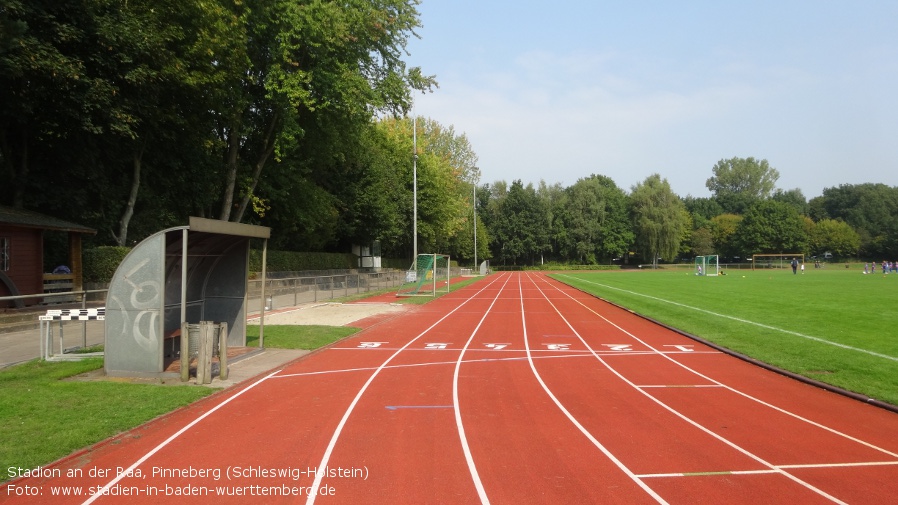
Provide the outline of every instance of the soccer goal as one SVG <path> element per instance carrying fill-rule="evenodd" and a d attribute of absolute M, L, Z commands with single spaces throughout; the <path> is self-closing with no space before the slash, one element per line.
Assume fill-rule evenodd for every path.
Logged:
<path fill-rule="evenodd" d="M 716 276 L 720 274 L 719 267 L 719 255 L 706 255 L 704 256 L 695 256 L 695 274 L 704 276 L 705 275 Z"/>
<path fill-rule="evenodd" d="M 434 296 L 438 293 L 449 292 L 450 274 L 450 259 L 449 255 L 433 254 L 419 254 L 414 262 L 406 272 L 404 282 L 397 292 L 396 296 Z"/>
<path fill-rule="evenodd" d="M 777 269 L 790 268 L 792 260 L 797 260 L 799 265 L 804 263 L 804 253 L 785 253 L 783 254 L 752 254 L 752 270 L 770 268 Z"/>

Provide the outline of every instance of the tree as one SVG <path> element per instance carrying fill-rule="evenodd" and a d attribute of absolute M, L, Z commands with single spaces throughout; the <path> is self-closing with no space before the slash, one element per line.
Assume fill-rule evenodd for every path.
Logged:
<path fill-rule="evenodd" d="M 602 261 L 608 261 L 625 253 L 628 247 L 633 241 L 633 234 L 630 228 L 626 195 L 608 176 L 592 175 L 579 180 L 565 191 L 566 197 L 561 217 L 565 247 L 562 251 L 567 258 L 575 259 L 584 264 L 592 264 Z"/>
<path fill-rule="evenodd" d="M 492 234 L 493 256 L 505 264 L 509 262 L 515 265 L 521 260 L 532 264 L 536 258 L 547 249 L 549 243 L 547 231 L 544 220 L 546 214 L 532 184 L 524 186 L 521 180 L 514 180 L 505 194 L 500 194 L 493 209 L 495 213 L 490 227 Z M 495 184 L 500 190 L 504 187 L 504 183 Z"/>
<path fill-rule="evenodd" d="M 0 160 L 4 183 L 0 192 L 3 201 L 15 207 L 24 207 L 26 194 L 41 186 L 35 183 L 42 178 L 34 174 L 35 168 L 54 165 L 55 150 L 69 139 L 84 133 L 97 132 L 101 127 L 96 122 L 110 95 L 104 85 L 85 73 L 85 61 L 79 51 L 91 45 L 89 13 L 83 5 L 69 2 L 27 2 L 11 0 L 0 7 L 0 24 L 4 29 L 0 54 Z"/>
<path fill-rule="evenodd" d="M 809 249 L 812 254 L 820 256 L 826 252 L 830 252 L 836 257 L 855 257 L 860 247 L 860 236 L 850 225 L 840 220 L 824 219 L 815 224 L 809 236 Z"/>
<path fill-rule="evenodd" d="M 799 187 L 791 190 L 785 191 L 781 189 L 776 189 L 771 199 L 791 205 L 802 215 L 808 215 L 810 208 L 807 200 Z"/>
<path fill-rule="evenodd" d="M 788 204 L 771 200 L 763 200 L 754 204 L 746 213 L 736 230 L 736 243 L 742 253 L 747 254 L 778 253 L 804 253 L 807 249 L 807 237 L 804 220 L 795 208 Z"/>
<path fill-rule="evenodd" d="M 694 225 L 697 228 L 708 226 L 711 219 L 724 213 L 724 210 L 716 200 L 712 198 L 700 198 L 689 196 L 682 199 L 686 209 L 691 213 Z"/>
<path fill-rule="evenodd" d="M 808 211 L 807 215 L 812 218 L 815 222 L 821 220 L 830 218 L 825 206 L 825 198 L 822 196 L 817 196 L 808 201 Z"/>
<path fill-rule="evenodd" d="M 894 218 L 898 213 L 898 187 L 891 187 L 884 184 L 841 185 L 836 188 L 827 188 L 823 189 L 822 204 L 815 200 L 816 206 L 822 206 L 825 212 L 817 212 L 828 218 L 842 220 L 856 230 L 861 239 L 860 254 L 867 257 L 886 258 L 898 256 L 898 223 Z"/>
<path fill-rule="evenodd" d="M 541 180 L 537 190 L 537 194 L 541 201 L 546 214 L 545 218 L 547 229 L 549 245 L 546 252 L 551 260 L 561 260 L 566 259 L 563 251 L 567 251 L 568 237 L 565 220 L 568 196 L 567 191 L 559 182 L 551 185 Z"/>
<path fill-rule="evenodd" d="M 311 114 L 326 122 L 328 116 L 340 117 L 337 122 L 368 122 L 374 113 L 387 112 L 404 114 L 411 105 L 411 90 L 428 90 L 436 84 L 433 78 L 422 75 L 419 68 L 407 69 L 401 58 L 409 36 L 420 24 L 415 0 L 387 0 L 380 2 L 357 0 L 341 3 L 282 0 L 275 2 L 235 3 L 233 16 L 236 21 L 234 51 L 221 55 L 225 79 L 217 101 L 223 105 L 217 112 L 219 138 L 217 143 L 225 168 L 220 219 L 240 221 L 257 186 L 263 170 L 274 155 L 298 154 L 298 142 L 304 134 L 304 115 Z"/>
<path fill-rule="evenodd" d="M 742 216 L 734 214 L 722 214 L 711 219 L 711 225 L 710 229 L 714 246 L 714 251 L 721 255 L 731 259 L 742 254 L 737 245 L 735 239 L 737 229 L 743 218 Z"/>
<path fill-rule="evenodd" d="M 715 249 L 711 230 L 707 227 L 702 227 L 693 231 L 691 238 L 690 245 L 692 254 L 698 256 L 714 254 Z"/>
<path fill-rule="evenodd" d="M 686 224 L 684 220 L 685 207 L 680 199 L 673 193 L 667 180 L 661 178 L 659 174 L 652 174 L 643 182 L 634 186 L 630 196 L 632 208 L 632 221 L 636 244 L 645 259 L 650 259 L 655 266 L 659 258 L 671 261 L 675 259 L 680 248 L 680 243 Z"/>
<path fill-rule="evenodd" d="M 567 189 L 568 196 L 564 224 L 569 241 L 568 245 L 569 250 L 565 251 L 568 257 L 576 258 L 580 264 L 597 264 L 597 254 L 600 246 L 602 224 L 606 218 L 604 201 L 599 191 L 597 181 L 593 178 L 579 179 L 575 184 Z"/>
<path fill-rule="evenodd" d="M 120 207 L 117 231 L 110 232 L 119 246 L 128 244 L 128 229 L 137 204 L 146 159 L 154 160 L 154 150 L 165 151 L 185 139 L 180 133 L 189 128 L 186 121 L 197 118 L 202 109 L 192 109 L 191 104 L 202 103 L 203 85 L 213 79 L 208 72 L 209 55 L 205 52 L 216 45 L 214 41 L 225 37 L 223 33 L 215 33 L 214 26 L 222 11 L 211 4 L 200 2 L 138 0 L 121 4 L 117 2 L 98 2 L 92 15 L 96 25 L 96 44 L 100 49 L 87 60 L 93 64 L 92 73 L 107 86 L 111 93 L 105 126 L 109 134 L 102 138 L 103 151 L 109 153 L 110 168 L 130 167 L 130 182 L 123 187 L 128 196 Z"/>
<path fill-rule="evenodd" d="M 757 160 L 750 156 L 749 158 L 732 158 L 728 160 L 720 160 L 712 169 L 713 175 L 706 182 L 706 186 L 712 193 L 717 201 L 727 213 L 742 214 L 756 201 L 769 198 L 779 177 L 779 172 L 768 164 L 767 160 Z"/>

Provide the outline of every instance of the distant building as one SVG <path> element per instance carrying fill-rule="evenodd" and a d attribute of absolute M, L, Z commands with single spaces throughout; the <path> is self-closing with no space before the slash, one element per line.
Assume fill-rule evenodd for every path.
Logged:
<path fill-rule="evenodd" d="M 69 264 L 70 274 L 46 274 L 67 282 L 75 292 L 83 289 L 82 270 L 81 239 L 84 234 L 96 235 L 96 230 L 57 218 L 26 210 L 0 206 L 0 296 L 10 296 L 40 294 L 44 292 L 45 273 L 43 267 L 44 252 L 43 239 L 45 231 L 67 232 L 69 239 Z M 41 302 L 41 298 L 33 298 L 24 301 L 0 303 L 0 307 L 7 307 L 29 305 Z"/>

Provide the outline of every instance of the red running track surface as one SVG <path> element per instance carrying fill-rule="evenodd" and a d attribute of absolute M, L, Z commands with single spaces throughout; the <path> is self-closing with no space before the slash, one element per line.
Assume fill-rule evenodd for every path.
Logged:
<path fill-rule="evenodd" d="M 747 503 L 889 503 L 898 495 L 898 415 L 769 372 L 719 352 L 538 274 L 498 274 L 376 325 L 235 390 L 223 392 L 40 470 L 42 475 L 7 482 L 0 496 L 1 503 L 167 503 L 171 502 L 356 504 L 363 503 L 519 504 L 524 503 Z M 81 496 L 59 497 L 60 492 L 81 492 Z"/>

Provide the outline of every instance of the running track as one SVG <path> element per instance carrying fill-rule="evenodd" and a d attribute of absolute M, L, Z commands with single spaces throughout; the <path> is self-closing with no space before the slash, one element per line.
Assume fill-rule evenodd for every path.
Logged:
<path fill-rule="evenodd" d="M 164 494 L 194 493 L 205 503 L 460 503 L 528 504 L 533 503 L 787 503 L 888 503 L 898 498 L 898 415 L 751 366 L 538 274 L 496 274 L 395 318 L 383 320 L 352 337 L 233 390 L 222 392 L 42 470 L 63 475 L 13 480 L 19 491 L 30 485 L 42 495 L 16 498 L 5 483 L 0 503 L 159 503 L 197 501 Z M 77 497 L 51 496 L 54 485 L 95 492 Z M 219 491 L 245 496 L 208 497 Z M 69 469 L 80 469 L 82 477 L 66 476 Z M 292 497 L 271 496 L 283 492 L 300 493 Z"/>

